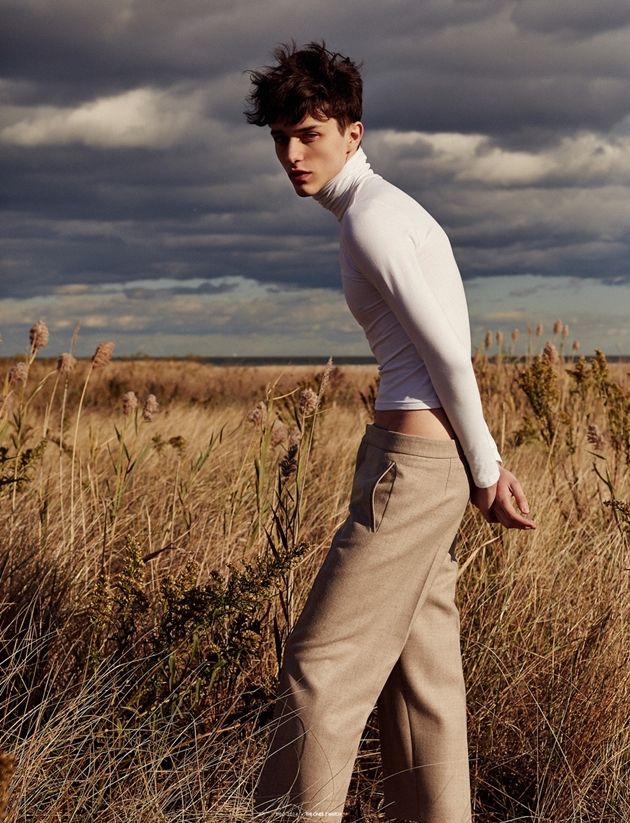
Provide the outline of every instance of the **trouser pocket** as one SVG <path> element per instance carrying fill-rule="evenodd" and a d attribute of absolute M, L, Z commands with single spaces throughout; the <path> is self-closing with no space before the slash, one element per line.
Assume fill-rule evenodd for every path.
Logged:
<path fill-rule="evenodd" d="M 393 490 L 396 477 L 396 462 L 382 451 L 368 443 L 363 443 L 360 448 L 352 488 L 350 504 L 350 513 L 355 523 L 359 523 L 371 532 L 377 532 L 382 522 Z"/>

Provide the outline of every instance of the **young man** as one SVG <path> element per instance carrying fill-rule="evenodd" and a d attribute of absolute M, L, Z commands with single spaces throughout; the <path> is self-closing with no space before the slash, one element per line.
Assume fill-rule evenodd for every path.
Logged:
<path fill-rule="evenodd" d="M 414 200 L 373 172 L 362 149 L 362 81 L 355 63 L 313 42 L 302 49 L 283 46 L 274 51 L 275 65 L 251 74 L 249 122 L 270 127 L 277 155 L 299 197 L 313 197 L 339 220 L 342 286 L 348 307 L 364 330 L 379 367 L 380 381 L 373 424 L 368 424 L 358 449 L 348 516 L 337 532 L 285 647 L 272 734 L 256 793 L 256 810 L 269 812 L 284 805 L 296 817 L 340 820 L 361 735 L 372 708 L 377 704 L 384 782 L 383 812 L 387 817 L 429 823 L 468 823 L 471 819 L 465 701 L 459 638 L 459 616 L 454 600 L 458 564 L 452 547 L 469 498 L 488 520 L 511 528 L 532 529 L 527 502 L 517 479 L 505 469 L 486 424 L 472 366 L 469 321 L 462 282 L 447 236 L 435 220 Z"/>

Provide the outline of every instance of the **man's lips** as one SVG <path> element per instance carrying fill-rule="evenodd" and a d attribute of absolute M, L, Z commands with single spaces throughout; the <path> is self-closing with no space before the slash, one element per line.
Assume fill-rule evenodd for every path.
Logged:
<path fill-rule="evenodd" d="M 303 181 L 312 173 L 308 171 L 298 170 L 300 171 L 293 171 L 289 172 L 289 177 L 290 175 L 291 180 L 299 182 Z"/>

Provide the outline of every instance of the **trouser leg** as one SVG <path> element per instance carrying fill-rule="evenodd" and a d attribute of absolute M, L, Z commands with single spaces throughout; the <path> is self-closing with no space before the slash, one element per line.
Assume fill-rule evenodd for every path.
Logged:
<path fill-rule="evenodd" d="M 425 823 L 469 823 L 471 815 L 466 718 L 466 696 L 461 661 L 458 611 L 454 599 L 458 565 L 451 553 L 445 554 L 430 590 L 414 616 L 410 632 L 400 656 L 392 670 L 378 700 L 378 717 L 384 780 L 384 811 L 389 817 L 419 820 Z"/>
<path fill-rule="evenodd" d="M 429 455 L 401 454 L 378 447 L 364 438 L 358 452 L 348 517 L 336 533 L 300 615 L 285 645 L 275 714 L 267 754 L 257 787 L 255 805 L 257 810 L 270 809 L 276 799 L 289 799 L 306 816 L 341 818 L 356 755 L 365 724 L 406 643 L 414 615 L 426 596 L 457 531 L 468 497 L 468 482 L 455 448 L 443 441 L 423 440 Z"/>

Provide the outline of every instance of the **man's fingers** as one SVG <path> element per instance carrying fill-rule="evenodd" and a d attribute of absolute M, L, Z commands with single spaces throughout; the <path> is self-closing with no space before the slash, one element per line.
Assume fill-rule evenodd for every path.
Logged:
<path fill-rule="evenodd" d="M 515 510 L 510 501 L 498 496 L 492 507 L 492 511 L 502 525 L 508 528 L 532 529 L 536 527 L 532 520 L 521 515 Z"/>
<path fill-rule="evenodd" d="M 529 514 L 529 506 L 522 488 L 517 478 L 506 470 L 502 470 L 500 478 L 497 484 L 489 489 L 475 489 L 471 497 L 472 502 L 480 509 L 485 519 L 491 523 L 499 523 L 508 528 L 531 529 L 537 528 L 534 521 L 520 513 Z M 521 511 L 515 510 L 514 501 Z"/>
<path fill-rule="evenodd" d="M 520 510 L 526 514 L 529 514 L 529 506 L 523 490 L 518 480 L 515 477 L 510 485 L 510 490 L 513 495 Z"/>

